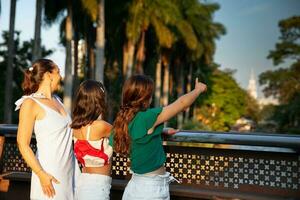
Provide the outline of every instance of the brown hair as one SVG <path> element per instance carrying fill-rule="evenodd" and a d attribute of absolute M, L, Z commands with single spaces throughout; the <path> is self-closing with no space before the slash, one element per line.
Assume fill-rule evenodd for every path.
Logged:
<path fill-rule="evenodd" d="M 114 147 L 116 152 L 123 154 L 128 155 L 130 151 L 130 140 L 128 130 L 128 126 L 129 124 L 136 114 L 136 113 L 149 107 L 151 97 L 153 96 L 154 85 L 153 81 L 150 77 L 142 75 L 135 75 L 126 80 L 122 90 L 122 101 L 120 110 L 117 115 L 116 119 L 114 123 Z"/>
<path fill-rule="evenodd" d="M 71 128 L 78 129 L 91 123 L 99 118 L 99 116 L 104 117 L 106 110 L 106 97 L 104 87 L 102 83 L 92 80 L 86 80 L 80 84 L 79 89 L 78 89 L 74 103 L 74 108 L 72 114 L 72 118 L 73 120 L 71 124 Z"/>
<path fill-rule="evenodd" d="M 24 92 L 24 95 L 29 95 L 37 91 L 41 82 L 42 82 L 44 74 L 47 72 L 53 73 L 51 72 L 55 69 L 56 65 L 52 60 L 46 59 L 39 59 L 35 61 L 30 68 L 26 69 L 24 73 L 24 79 L 22 84 L 22 88 Z"/>

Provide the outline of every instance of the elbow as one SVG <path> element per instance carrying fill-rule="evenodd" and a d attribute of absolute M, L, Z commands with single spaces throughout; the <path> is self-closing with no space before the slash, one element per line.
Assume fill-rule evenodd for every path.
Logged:
<path fill-rule="evenodd" d="M 21 151 L 22 144 L 20 140 L 18 138 L 17 141 L 17 146 L 20 151 Z"/>
<path fill-rule="evenodd" d="M 25 142 L 19 139 L 17 139 L 17 146 L 21 154 L 22 154 L 23 150 L 27 147 L 30 147 L 28 146 L 30 145 Z"/>
<path fill-rule="evenodd" d="M 16 140 L 17 144 L 18 147 L 22 145 L 22 142 L 20 138 L 18 136 Z"/>

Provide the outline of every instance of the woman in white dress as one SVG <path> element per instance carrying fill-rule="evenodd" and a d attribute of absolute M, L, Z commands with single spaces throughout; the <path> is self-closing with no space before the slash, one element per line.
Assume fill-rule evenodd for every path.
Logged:
<path fill-rule="evenodd" d="M 19 149 L 26 163 L 31 167 L 32 171 L 30 198 L 40 200 L 44 199 L 67 200 L 74 200 L 74 171 L 75 161 L 72 146 L 72 134 L 69 125 L 71 119 L 60 100 L 52 94 L 58 89 L 61 78 L 58 67 L 53 61 L 46 59 L 38 59 L 30 68 L 25 71 L 22 87 L 24 92 L 24 96 L 16 102 L 16 111 L 20 108 L 17 141 Z M 35 134 L 37 145 L 37 152 L 35 156 L 30 146 L 30 143 L 33 130 Z"/>

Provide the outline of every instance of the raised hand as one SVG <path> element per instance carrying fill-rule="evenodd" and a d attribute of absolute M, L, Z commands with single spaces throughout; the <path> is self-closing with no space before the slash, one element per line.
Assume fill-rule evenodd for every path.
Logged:
<path fill-rule="evenodd" d="M 206 84 L 203 83 L 198 81 L 198 78 L 196 78 L 195 83 L 195 89 L 198 89 L 200 92 L 201 93 L 205 92 L 207 89 L 207 88 Z"/>

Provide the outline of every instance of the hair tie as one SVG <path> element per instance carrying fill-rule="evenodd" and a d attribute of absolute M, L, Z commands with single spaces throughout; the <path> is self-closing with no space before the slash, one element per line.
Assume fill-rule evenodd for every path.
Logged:
<path fill-rule="evenodd" d="M 29 67 L 29 71 L 32 72 L 33 71 L 33 67 Z"/>

